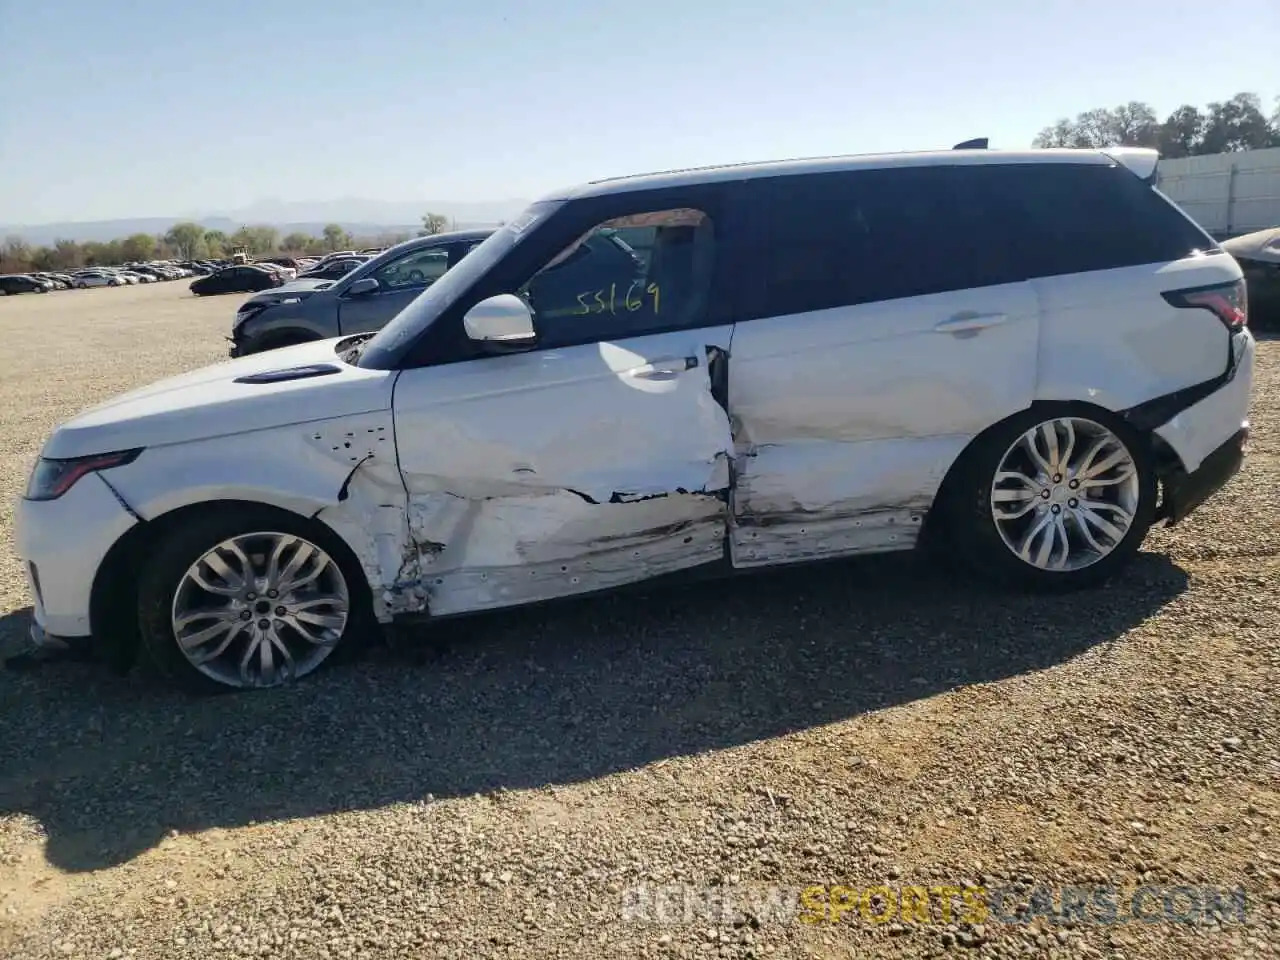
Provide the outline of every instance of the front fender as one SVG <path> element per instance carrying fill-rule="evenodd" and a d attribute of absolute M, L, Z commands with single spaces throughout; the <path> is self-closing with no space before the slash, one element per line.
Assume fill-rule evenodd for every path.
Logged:
<path fill-rule="evenodd" d="M 384 475 L 398 486 L 391 411 L 375 412 L 222 436 L 188 443 L 178 443 L 148 448 L 131 464 L 103 472 L 103 476 L 140 518 L 149 521 L 171 511 L 195 503 L 232 499 L 262 502 L 308 516 L 339 503 L 344 484 L 358 463 L 366 476 Z"/>
<path fill-rule="evenodd" d="M 224 501 L 245 501 L 268 505 L 323 522 L 347 544 L 368 577 L 378 619 L 388 619 L 384 595 L 405 576 L 408 530 L 404 490 L 396 460 L 391 411 L 369 413 L 146 449 L 133 463 L 100 474 L 128 509 L 142 521 L 153 521 L 181 508 Z"/>

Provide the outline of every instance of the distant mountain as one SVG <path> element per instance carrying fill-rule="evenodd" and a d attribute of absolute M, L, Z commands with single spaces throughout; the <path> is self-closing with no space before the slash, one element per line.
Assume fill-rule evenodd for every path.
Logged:
<path fill-rule="evenodd" d="M 298 232 L 319 235 L 326 224 L 337 223 L 354 236 L 375 236 L 379 234 L 413 232 L 421 227 L 421 216 L 428 212 L 438 213 L 457 221 L 459 228 L 490 225 L 513 217 L 528 204 L 518 199 L 490 202 L 379 201 L 356 198 L 344 198 L 331 201 L 313 202 L 264 199 L 241 209 L 206 216 L 183 216 L 37 224 L 0 225 L 0 239 L 16 235 L 30 244 L 48 245 L 59 239 L 104 242 L 138 233 L 163 234 L 178 221 L 193 220 L 208 229 L 232 233 L 242 226 L 270 225 L 284 234 Z"/>

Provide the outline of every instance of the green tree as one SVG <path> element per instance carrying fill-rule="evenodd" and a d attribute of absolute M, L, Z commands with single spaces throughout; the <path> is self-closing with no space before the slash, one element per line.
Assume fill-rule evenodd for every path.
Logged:
<path fill-rule="evenodd" d="M 323 237 L 326 249 L 332 251 L 348 248 L 352 242 L 351 237 L 341 225 L 336 223 L 329 223 L 323 229 Z"/>
<path fill-rule="evenodd" d="M 22 273 L 33 269 L 32 263 L 34 252 L 29 244 L 17 236 L 9 236 L 0 248 L 0 273 Z"/>
<path fill-rule="evenodd" d="M 1254 93 L 1239 93 L 1226 102 L 1210 103 L 1207 108 L 1205 126 L 1201 143 L 1201 152 L 1206 153 L 1236 152 L 1280 145 L 1280 139 L 1262 111 L 1261 99 Z"/>
<path fill-rule="evenodd" d="M 164 241 L 177 250 L 180 258 L 185 259 L 192 259 L 197 257 L 203 250 L 205 230 L 200 224 L 188 221 L 175 223 L 164 236 Z"/>
<path fill-rule="evenodd" d="M 1172 158 L 1181 158 L 1196 154 L 1202 142 L 1206 119 L 1197 107 L 1184 104 L 1171 113 L 1162 126 L 1158 145 L 1162 156 Z"/>
<path fill-rule="evenodd" d="M 284 237 L 280 244 L 283 251 L 294 253 L 298 253 L 305 252 L 313 239 L 310 235 L 300 232 L 292 232 Z"/>
<path fill-rule="evenodd" d="M 1074 120 L 1063 118 L 1040 132 L 1033 142 L 1033 146 L 1040 148 L 1054 147 L 1095 148 L 1117 145 L 1156 147 L 1160 133 L 1160 124 L 1154 110 L 1145 103 L 1133 101 L 1111 109 L 1100 108 L 1079 113 Z"/>
<path fill-rule="evenodd" d="M 1280 146 L 1280 109 L 1270 121 L 1263 112 L 1261 100 L 1255 93 L 1241 93 L 1224 102 L 1211 103 L 1204 110 L 1188 105 L 1180 106 L 1161 123 L 1149 105 L 1135 101 L 1112 109 L 1100 108 L 1079 113 L 1074 119 L 1064 118 L 1040 131 L 1032 143 L 1036 147 L 1063 147 L 1096 148 L 1118 145 L 1157 147 L 1163 156 L 1172 158 Z"/>
<path fill-rule="evenodd" d="M 243 226 L 229 238 L 230 246 L 235 247 L 244 246 L 251 255 L 257 256 L 271 252 L 276 249 L 278 240 L 278 233 L 275 229 L 268 226 Z"/>
<path fill-rule="evenodd" d="M 83 250 L 79 244 L 71 240 L 59 239 L 55 242 L 50 254 L 50 269 L 57 270 L 67 270 L 81 267 L 84 262 Z"/>
<path fill-rule="evenodd" d="M 127 261 L 145 261 L 153 259 L 155 255 L 156 245 L 155 240 L 151 235 L 143 233 L 137 233 L 126 238 L 121 244 L 121 252 Z"/>
<path fill-rule="evenodd" d="M 222 231 L 214 229 L 205 232 L 203 238 L 204 245 L 209 255 L 215 257 L 222 257 L 226 255 L 228 244 L 228 236 Z"/>
<path fill-rule="evenodd" d="M 422 216 L 423 229 L 419 232 L 419 236 L 433 236 L 444 232 L 448 226 L 449 220 L 445 215 L 428 212 Z"/>

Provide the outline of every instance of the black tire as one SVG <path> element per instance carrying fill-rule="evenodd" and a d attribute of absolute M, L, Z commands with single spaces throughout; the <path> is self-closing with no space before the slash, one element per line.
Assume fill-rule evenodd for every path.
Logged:
<path fill-rule="evenodd" d="M 357 562 L 340 538 L 320 524 L 269 506 L 231 505 L 201 515 L 166 532 L 159 542 L 151 545 L 137 583 L 137 609 L 142 665 L 167 683 L 197 694 L 229 693 L 246 688 L 221 683 L 201 672 L 181 652 L 172 627 L 171 614 L 175 594 L 190 566 L 214 546 L 233 537 L 260 532 L 274 532 L 301 537 L 324 550 L 337 564 L 347 584 L 351 603 L 349 618 L 332 654 L 316 668 L 317 672 L 340 656 L 341 651 L 354 646 L 353 638 L 368 633 L 373 625 L 368 583 Z"/>
<path fill-rule="evenodd" d="M 1069 591 L 1094 586 L 1112 577 L 1132 560 L 1154 520 L 1159 486 L 1148 440 L 1119 417 L 1089 405 L 1065 402 L 1038 405 L 1005 421 L 981 435 L 961 457 L 943 492 L 943 545 L 938 545 L 958 569 L 977 575 L 997 586 L 1045 592 Z M 1088 420 L 1105 428 L 1122 443 L 1133 460 L 1138 476 L 1138 501 L 1129 530 L 1107 555 L 1079 569 L 1054 571 L 1039 568 L 1017 556 L 1005 542 L 992 515 L 992 492 L 995 476 L 1006 453 L 1019 438 L 1039 424 L 1066 417 Z"/>

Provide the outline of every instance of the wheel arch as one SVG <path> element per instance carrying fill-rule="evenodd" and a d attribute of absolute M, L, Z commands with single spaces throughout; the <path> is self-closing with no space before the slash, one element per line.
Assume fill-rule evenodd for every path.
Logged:
<path fill-rule="evenodd" d="M 1128 424 L 1135 434 L 1145 442 L 1156 468 L 1159 496 L 1163 497 L 1163 478 L 1170 472 L 1181 468 L 1181 460 L 1171 446 L 1153 430 L 1141 430 L 1129 423 L 1122 414 L 1095 403 L 1075 400 L 1035 400 L 1027 407 L 1013 413 L 990 425 L 972 438 L 952 462 L 939 486 L 925 518 L 921 533 L 921 542 L 930 543 L 943 533 L 945 507 L 954 495 L 956 485 L 967 469 L 970 462 L 991 435 L 1002 429 L 1007 423 L 1030 412 L 1040 413 L 1047 417 L 1069 411 L 1085 415 L 1092 413 L 1105 419 Z"/>
<path fill-rule="evenodd" d="M 321 519 L 275 503 L 244 499 L 219 499 L 184 504 L 148 520 L 142 519 L 131 527 L 109 548 L 95 574 L 90 593 L 90 623 L 94 638 L 111 666 L 122 672 L 133 666 L 138 652 L 139 630 L 136 599 L 138 572 L 149 548 L 196 516 L 203 518 L 214 512 L 256 512 L 265 515 L 274 513 L 311 529 L 341 565 L 355 598 L 367 609 L 371 601 L 371 585 L 354 549 L 340 533 Z"/>

